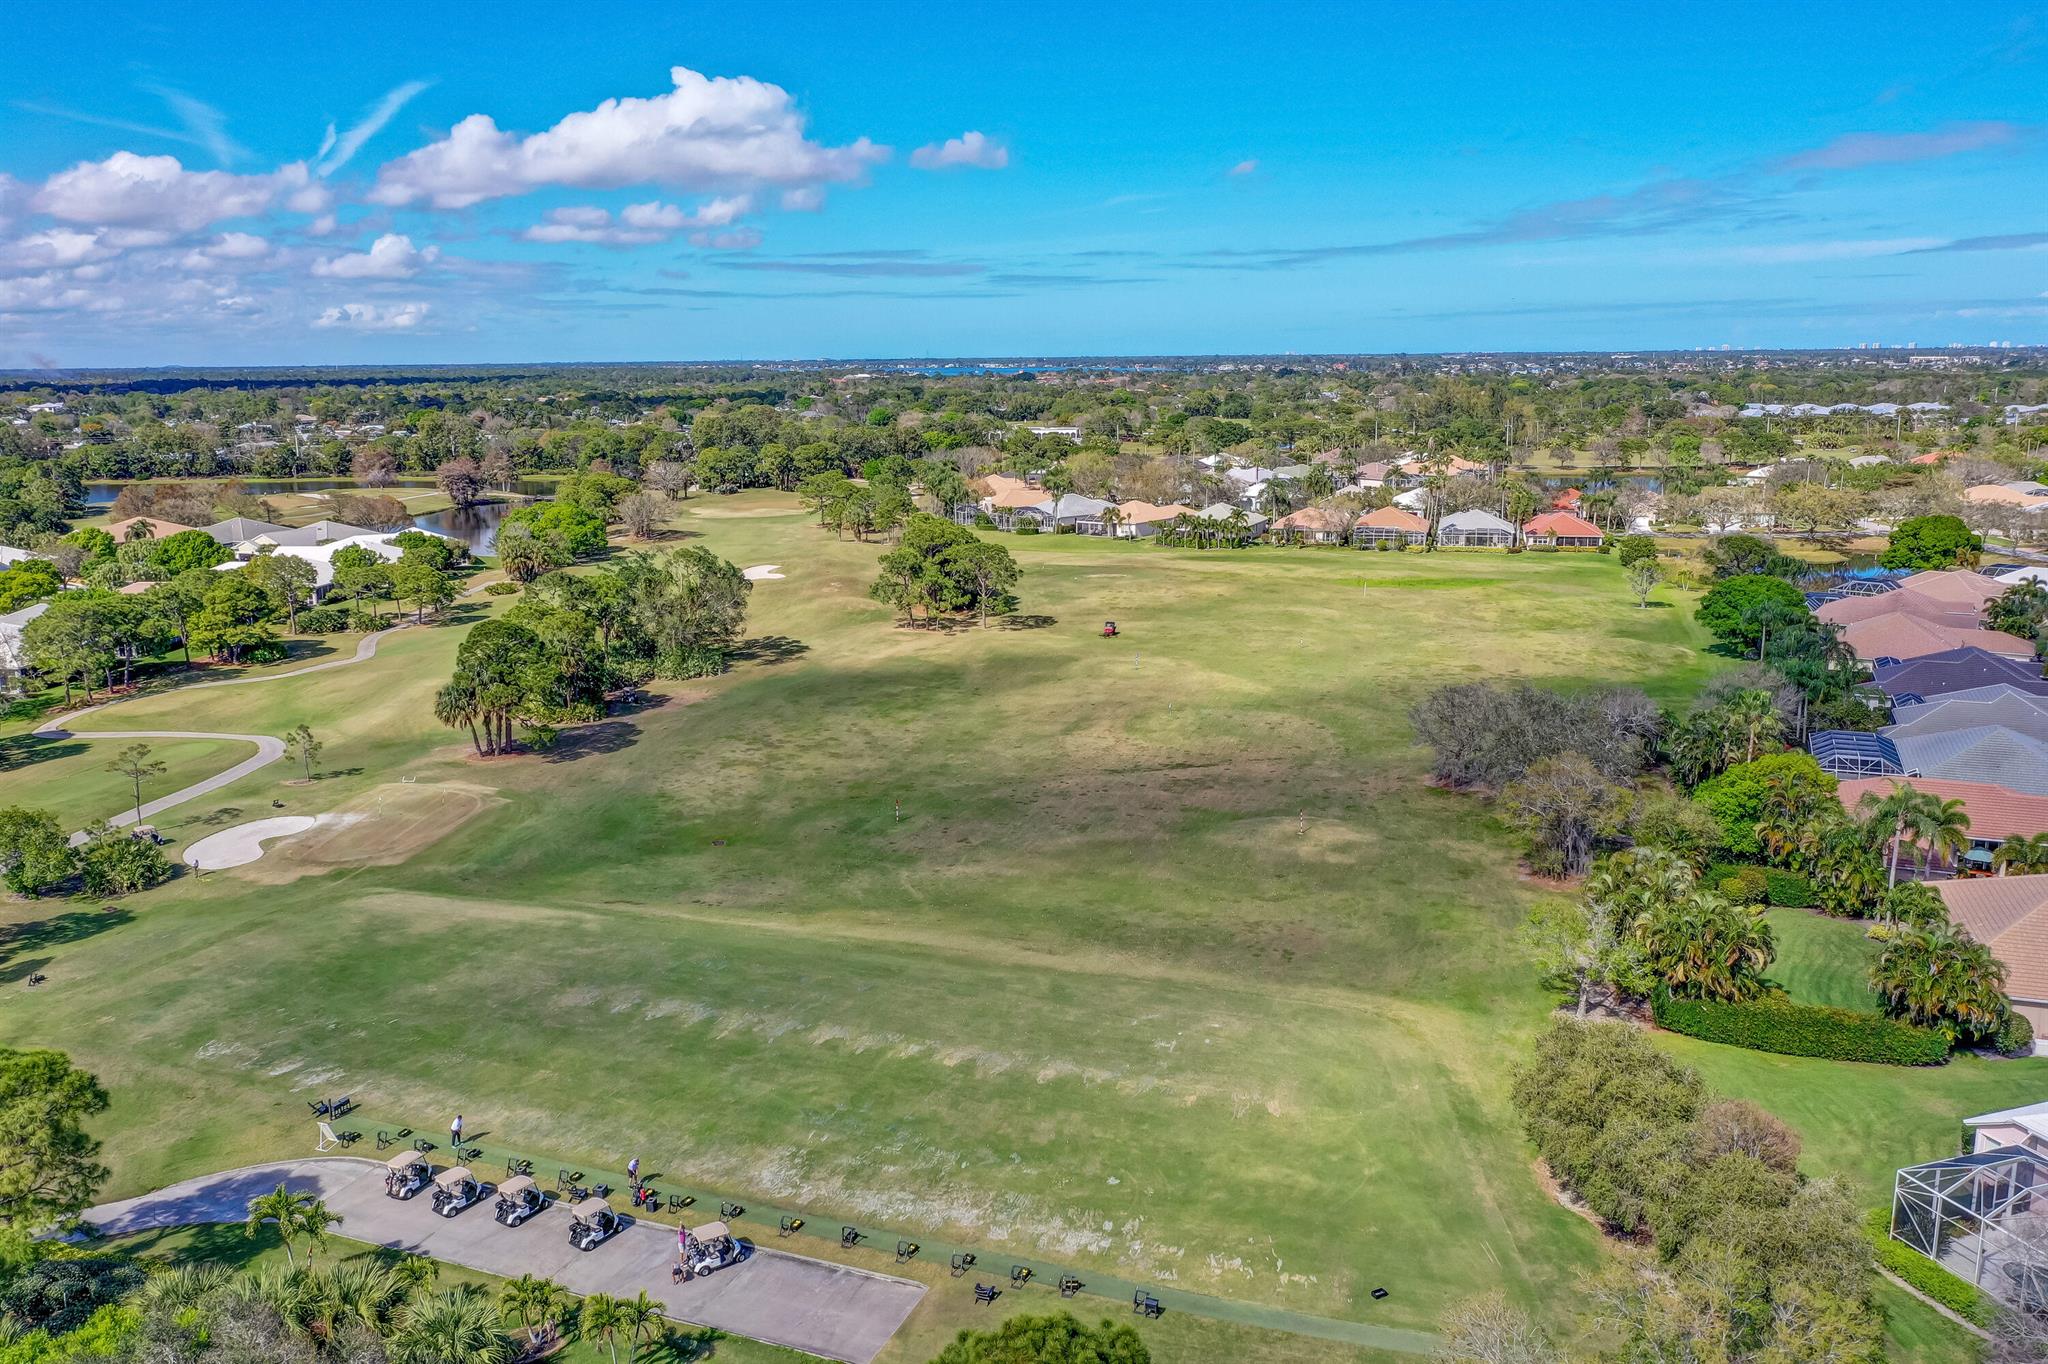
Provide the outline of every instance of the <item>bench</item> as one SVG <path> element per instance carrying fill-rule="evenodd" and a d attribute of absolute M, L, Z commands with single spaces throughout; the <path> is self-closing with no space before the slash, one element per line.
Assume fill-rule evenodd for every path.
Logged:
<path fill-rule="evenodd" d="M 975 1287 L 975 1297 L 977 1304 L 992 1304 L 1000 1294 L 998 1288 L 994 1285 L 977 1283 Z"/>
<path fill-rule="evenodd" d="M 1136 1314 L 1149 1318 L 1157 1318 L 1162 1315 L 1163 1309 L 1158 1299 L 1154 1296 L 1147 1293 L 1141 1288 L 1133 1293 L 1133 1309 Z"/>

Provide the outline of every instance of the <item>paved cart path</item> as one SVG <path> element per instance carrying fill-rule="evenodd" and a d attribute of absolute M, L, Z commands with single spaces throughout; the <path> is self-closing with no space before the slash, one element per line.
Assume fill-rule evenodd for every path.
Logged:
<path fill-rule="evenodd" d="M 756 1246 L 743 1262 L 684 1284 L 670 1281 L 677 1241 L 670 1227 L 632 1221 L 614 1238 L 590 1252 L 578 1252 L 567 1243 L 568 1216 L 553 1206 L 514 1229 L 495 1222 L 490 1197 L 449 1220 L 433 1214 L 428 1193 L 402 1203 L 384 1196 L 382 1164 L 360 1158 L 311 1158 L 254 1166 L 185 1181 L 158 1192 L 93 1208 L 82 1221 L 108 1236 L 197 1223 L 240 1223 L 252 1198 L 283 1184 L 315 1193 L 343 1219 L 339 1232 L 352 1239 L 419 1254 L 511 1279 L 527 1273 L 552 1279 L 580 1296 L 599 1292 L 631 1298 L 644 1289 L 671 1318 L 853 1364 L 868 1364 L 894 1335 L 927 1290 L 916 1282 Z"/>
<path fill-rule="evenodd" d="M 34 734 L 54 739 L 77 738 L 89 740 L 191 739 L 239 742 L 255 745 L 256 753 L 217 774 L 110 818 L 107 823 L 117 828 L 140 822 L 157 813 L 219 789 L 283 757 L 287 749 L 279 738 L 262 735 L 173 730 L 74 731 L 68 726 L 80 718 L 139 697 L 124 697 L 60 715 L 36 727 Z M 190 683 L 170 690 L 179 692 L 209 688 L 267 683 L 364 662 L 375 657 L 379 642 L 402 625 L 364 635 L 352 656 L 276 674 Z M 84 830 L 70 835 L 74 847 L 87 839 Z M 151 692 L 146 696 L 162 696 L 168 692 Z"/>

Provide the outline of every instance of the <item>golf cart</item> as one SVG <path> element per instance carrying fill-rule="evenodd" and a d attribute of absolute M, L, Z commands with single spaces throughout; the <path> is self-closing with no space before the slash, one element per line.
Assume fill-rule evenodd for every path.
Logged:
<path fill-rule="evenodd" d="M 509 1227 L 517 1226 L 545 1207 L 545 1201 L 541 1190 L 531 1178 L 523 1175 L 510 1178 L 499 1185 L 495 1216 L 498 1222 Z"/>
<path fill-rule="evenodd" d="M 727 1224 L 721 1220 L 691 1230 L 686 1258 L 686 1271 L 692 1277 L 709 1273 L 736 1263 L 743 1258 L 744 1251 L 740 1243 L 733 1236 Z"/>
<path fill-rule="evenodd" d="M 465 1167 L 458 1166 L 442 1172 L 433 1179 L 436 1187 L 432 1202 L 434 1212 L 443 1217 L 451 1218 L 483 1199 L 487 1188 Z"/>
<path fill-rule="evenodd" d="M 1112 620 L 1106 620 L 1103 625 L 1100 636 L 1107 638 L 1118 637 L 1119 631 L 1116 622 Z"/>
<path fill-rule="evenodd" d="M 424 1154 L 416 1150 L 400 1151 L 388 1160 L 385 1181 L 385 1191 L 388 1197 L 400 1200 L 408 1200 L 427 1186 L 430 1181 L 430 1166 Z"/>
<path fill-rule="evenodd" d="M 576 1249 L 587 1252 L 594 1249 L 622 1229 L 623 1223 L 604 1198 L 592 1196 L 573 1204 L 569 1210 L 572 1219 L 569 1231 L 569 1243 Z"/>

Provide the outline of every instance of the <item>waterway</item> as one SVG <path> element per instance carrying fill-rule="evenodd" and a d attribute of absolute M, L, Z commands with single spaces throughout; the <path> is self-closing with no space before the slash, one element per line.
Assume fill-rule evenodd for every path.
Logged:
<path fill-rule="evenodd" d="M 415 528 L 449 536 L 468 544 L 473 553 L 484 556 L 493 552 L 498 527 L 504 517 L 519 505 L 518 499 L 480 503 L 416 515 L 410 524 Z M 239 479 L 241 489 L 255 496 L 328 492 L 374 493 L 429 489 L 435 486 L 432 479 L 402 478 L 383 488 L 366 486 L 354 480 L 325 478 L 293 479 Z M 125 483 L 114 481 L 88 483 L 86 501 L 89 510 L 112 506 Z M 519 480 L 511 491 L 520 498 L 547 495 L 549 484 L 535 480 Z"/>

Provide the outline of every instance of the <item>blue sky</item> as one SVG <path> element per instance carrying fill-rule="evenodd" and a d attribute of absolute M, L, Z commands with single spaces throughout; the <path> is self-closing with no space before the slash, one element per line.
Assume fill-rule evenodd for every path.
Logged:
<path fill-rule="evenodd" d="M 1848 345 L 2048 340 L 2047 18 L 2037 5 L 1725 5 L 1648 17 L 1639 5 L 635 5 L 353 5 L 348 8 L 115 3 L 41 8 L 12 28 L 0 75 L 0 366 L 320 363 Z"/>

